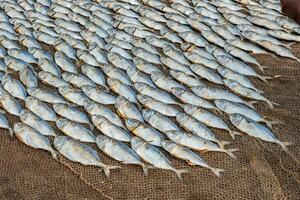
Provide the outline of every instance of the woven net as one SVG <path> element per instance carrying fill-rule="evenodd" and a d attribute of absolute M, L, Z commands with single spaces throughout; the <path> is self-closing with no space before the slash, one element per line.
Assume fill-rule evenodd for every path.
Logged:
<path fill-rule="evenodd" d="M 300 164 L 295 162 L 295 158 L 300 158 L 300 137 L 299 133 L 300 127 L 299 119 L 300 113 L 300 64 L 288 59 L 275 59 L 269 56 L 255 55 L 261 64 L 271 67 L 264 74 L 273 75 L 282 75 L 282 77 L 265 83 L 253 80 L 257 87 L 265 92 L 266 97 L 280 104 L 273 110 L 267 109 L 265 104 L 257 104 L 259 112 L 271 119 L 283 121 L 285 125 L 275 126 L 274 130 L 282 141 L 292 141 L 296 144 L 289 147 L 292 157 L 283 152 L 278 145 L 262 142 L 245 135 L 238 137 L 232 144 L 232 148 L 240 148 L 236 154 L 239 159 L 235 160 L 221 153 L 210 153 L 202 155 L 210 165 L 221 168 L 226 170 L 222 177 L 218 178 L 206 168 L 188 166 L 185 162 L 172 158 L 170 158 L 176 168 L 189 168 L 189 173 L 183 175 L 183 181 L 178 180 L 175 174 L 166 170 L 152 169 L 148 176 L 144 176 L 139 166 L 122 165 L 122 170 L 112 172 L 110 179 L 106 179 L 103 172 L 99 172 L 99 168 L 85 166 L 71 162 L 61 157 L 55 162 L 47 152 L 32 149 L 24 145 L 15 138 L 11 139 L 7 131 L 1 130 L 0 137 L 1 144 L 0 149 L 0 199 L 7 199 L 132 199 L 268 199 L 300 199 Z M 230 140 L 227 133 L 218 130 L 214 130 L 220 138 Z M 119 164 L 104 155 L 99 152 L 105 163 L 110 164 Z M 300 45 L 294 45 L 294 53 L 300 58 Z M 12 125 L 18 118 L 9 118 Z"/>

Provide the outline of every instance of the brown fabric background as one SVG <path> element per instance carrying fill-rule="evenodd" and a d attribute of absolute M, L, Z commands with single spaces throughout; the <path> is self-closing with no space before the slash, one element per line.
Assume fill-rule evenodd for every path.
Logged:
<path fill-rule="evenodd" d="M 183 181 L 178 180 L 175 173 L 159 169 L 151 170 L 149 176 L 144 176 L 139 166 L 128 166 L 122 165 L 123 169 L 111 172 L 111 178 L 107 179 L 97 168 L 84 166 L 70 162 L 61 157 L 56 161 L 52 159 L 49 153 L 33 149 L 24 145 L 15 138 L 11 139 L 7 131 L 0 130 L 0 199 L 115 199 L 243 199 L 266 199 L 271 200 L 300 199 L 300 166 L 277 145 L 256 140 L 245 135 L 239 137 L 233 142 L 232 147 L 241 149 L 236 153 L 238 159 L 234 160 L 222 153 L 209 153 L 203 156 L 212 166 L 222 168 L 226 170 L 222 177 L 218 178 L 209 170 L 199 167 L 188 166 L 185 162 L 175 159 L 171 159 L 175 167 L 189 169 L 190 173 L 183 175 Z M 271 119 L 284 121 L 286 125 L 275 126 L 275 132 L 282 141 L 292 141 L 296 144 L 288 148 L 295 158 L 300 158 L 300 82 L 300 64 L 289 59 L 280 58 L 276 59 L 269 56 L 256 55 L 261 64 L 271 67 L 265 71 L 265 75 L 283 75 L 283 77 L 273 80 L 266 84 L 256 80 L 254 82 L 260 90 L 265 91 L 265 96 L 281 105 L 273 110 L 266 109 L 266 104 L 258 104 L 258 110 Z M 219 130 L 215 130 L 220 138 L 230 140 L 227 134 Z M 295 56 L 300 57 L 300 45 L 294 45 Z M 109 158 L 101 154 L 105 163 L 118 164 Z M 16 118 L 10 118 L 10 122 L 12 125 Z"/>

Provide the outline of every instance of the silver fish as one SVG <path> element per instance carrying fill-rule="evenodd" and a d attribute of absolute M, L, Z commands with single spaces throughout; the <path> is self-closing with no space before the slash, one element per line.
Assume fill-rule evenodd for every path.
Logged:
<path fill-rule="evenodd" d="M 36 74 L 36 72 L 30 67 L 24 67 L 23 69 L 19 71 L 19 77 L 21 82 L 27 87 L 37 87 L 38 85 L 38 80 Z"/>
<path fill-rule="evenodd" d="M 51 124 L 49 124 L 41 118 L 35 114 L 30 111 L 26 109 L 23 109 L 20 114 L 20 118 L 21 122 L 22 122 L 39 131 L 42 135 L 49 136 L 55 136 L 57 135 L 50 125 Z"/>
<path fill-rule="evenodd" d="M 2 110 L 0 110 L 0 128 L 3 128 L 8 130 L 11 137 L 13 137 L 13 130 L 10 126 L 8 121 L 6 117 L 6 111 Z"/>
<path fill-rule="evenodd" d="M 76 122 L 69 120 L 65 118 L 60 118 L 56 120 L 56 125 L 64 134 L 82 142 L 96 143 L 95 142 L 95 137 L 91 131 L 80 124 Z"/>
<path fill-rule="evenodd" d="M 29 95 L 35 97 L 40 100 L 44 102 L 50 103 L 51 104 L 58 103 L 67 104 L 63 97 L 56 93 L 50 92 L 50 91 L 39 88 L 27 88 L 27 91 Z"/>
<path fill-rule="evenodd" d="M 160 71 L 160 69 L 154 65 L 150 63 L 149 63 L 142 59 L 137 57 L 134 57 L 133 60 L 133 62 L 137 69 L 138 69 L 143 72 L 147 74 L 150 74 L 155 71 Z M 132 68 L 128 68 L 127 71 L 131 69 L 134 69 L 134 67 L 130 67 Z"/>
<path fill-rule="evenodd" d="M 131 135 L 125 130 L 109 121 L 104 117 L 99 115 L 92 115 L 92 120 L 96 128 L 104 134 L 110 137 L 119 141 L 130 142 L 131 138 Z"/>
<path fill-rule="evenodd" d="M 179 179 L 182 179 L 181 176 L 182 173 L 186 173 L 188 171 L 186 170 L 180 169 L 175 169 L 171 164 L 171 163 L 159 149 L 145 141 L 137 137 L 132 137 L 131 142 L 131 146 L 134 151 L 144 160 L 152 165 L 157 168 L 165 169 L 170 170 L 175 172 Z"/>
<path fill-rule="evenodd" d="M 98 166 L 99 167 L 103 168 L 106 177 L 110 177 L 110 170 L 121 168 L 118 166 L 113 166 L 104 164 L 96 151 L 89 146 L 74 139 L 64 136 L 59 136 L 54 139 L 54 146 L 57 151 L 65 157 L 74 162 L 78 162 L 84 165 Z"/>
<path fill-rule="evenodd" d="M 132 68 L 127 69 L 127 74 L 130 79 L 133 83 L 140 82 L 144 83 L 150 85 L 148 86 L 156 87 L 155 85 L 149 77 L 149 76 L 140 71 L 136 68 L 132 67 Z"/>
<path fill-rule="evenodd" d="M 77 73 L 77 68 L 73 63 L 71 60 L 64 52 L 60 51 L 56 51 L 54 55 L 54 59 L 57 65 L 64 71 L 75 73 Z"/>
<path fill-rule="evenodd" d="M 176 87 L 180 88 L 185 89 L 185 87 L 176 81 L 174 80 L 169 76 L 165 75 L 161 72 L 152 72 L 151 74 L 151 78 L 153 82 L 154 82 L 156 86 L 163 90 L 168 91 L 168 92 L 171 91 L 171 88 Z"/>
<path fill-rule="evenodd" d="M 104 65 L 102 68 L 103 72 L 107 75 L 107 77 L 114 79 L 116 79 L 120 81 L 125 84 L 132 86 L 132 82 L 131 81 L 127 75 L 124 71 L 116 67 L 109 65 Z"/>
<path fill-rule="evenodd" d="M 143 116 L 142 115 L 136 106 L 124 97 L 122 96 L 118 96 L 116 100 L 115 107 L 117 109 L 117 113 L 122 117 L 125 119 L 133 119 L 137 120 L 141 122 L 144 122 Z"/>
<path fill-rule="evenodd" d="M 29 63 L 33 63 L 36 64 L 37 62 L 36 58 L 34 58 L 31 54 L 26 51 L 18 49 L 8 49 L 7 52 L 8 55 L 24 61 L 25 62 Z"/>
<path fill-rule="evenodd" d="M 1 91 L 0 96 L 0 104 L 3 109 L 9 113 L 16 116 L 19 116 L 22 109 L 22 108 L 19 102 L 12 96 L 8 93 L 4 91 Z"/>
<path fill-rule="evenodd" d="M 104 73 L 99 68 L 89 65 L 83 64 L 85 65 L 81 65 L 81 72 L 91 80 L 95 83 L 106 88 L 108 88 L 107 84 L 106 83 L 106 79 Z"/>
<path fill-rule="evenodd" d="M 39 59 L 38 61 L 38 65 L 42 70 L 50 73 L 58 77 L 61 77 L 61 72 L 59 68 L 53 61 L 46 59 Z"/>
<path fill-rule="evenodd" d="M 222 78 L 211 69 L 198 64 L 192 64 L 191 66 L 190 64 L 190 69 L 196 74 L 205 79 L 206 79 L 211 82 L 218 84 L 223 84 L 223 82 Z"/>
<path fill-rule="evenodd" d="M 59 88 L 60 87 L 66 86 L 70 86 L 70 84 L 64 80 L 49 72 L 45 71 L 41 71 L 38 73 L 38 77 L 41 82 L 50 86 Z"/>
<path fill-rule="evenodd" d="M 85 101 L 89 100 L 87 96 L 79 89 L 73 88 L 69 86 L 62 86 L 58 88 L 59 93 L 67 100 L 75 104 L 80 106 L 84 106 L 85 105 Z"/>
<path fill-rule="evenodd" d="M 108 105 L 114 105 L 116 102 L 116 96 L 113 95 L 107 92 L 102 89 L 88 85 L 85 85 L 81 87 L 82 90 L 85 95 L 94 101 L 101 104 Z"/>
<path fill-rule="evenodd" d="M 27 93 L 25 88 L 22 83 L 18 80 L 7 74 L 5 75 L 4 75 L 1 81 L 3 88 L 10 94 L 15 97 L 20 99 L 25 100 Z"/>
<path fill-rule="evenodd" d="M 188 75 L 185 73 L 181 71 L 175 70 L 170 70 L 169 72 L 171 76 L 179 82 L 183 84 L 184 84 L 189 87 L 198 86 L 202 86 L 205 84 L 199 80 L 195 77 Z"/>
<path fill-rule="evenodd" d="M 160 131 L 164 133 L 165 132 L 171 130 L 180 130 L 176 124 L 168 118 L 165 116 L 153 110 L 149 109 L 143 109 L 142 112 L 144 118 L 146 122 L 148 122 L 151 126 Z"/>
<path fill-rule="evenodd" d="M 79 88 L 82 88 L 84 86 L 96 86 L 96 84 L 88 78 L 85 76 L 81 74 L 77 74 L 68 72 L 64 72 L 62 75 L 62 78 L 66 81 Z"/>
<path fill-rule="evenodd" d="M 13 129 L 16 136 L 20 141 L 27 145 L 36 149 L 42 149 L 50 152 L 53 158 L 56 159 L 57 159 L 57 154 L 53 148 L 51 146 L 50 142 L 47 137 L 41 134 L 36 130 L 25 124 L 18 122 L 20 123 L 15 123 Z"/>
<path fill-rule="evenodd" d="M 110 89 L 119 95 L 123 96 L 133 103 L 137 103 L 136 94 L 136 93 L 133 89 L 133 88 L 128 85 L 127 85 L 116 79 L 108 78 L 107 80 L 108 86 L 109 84 Z"/>
<path fill-rule="evenodd" d="M 25 105 L 27 109 L 28 109 L 35 114 L 41 118 L 46 121 L 56 121 L 57 117 L 55 112 L 54 112 L 52 108 L 50 108 L 47 104 L 32 96 L 28 96 L 25 100 Z"/>

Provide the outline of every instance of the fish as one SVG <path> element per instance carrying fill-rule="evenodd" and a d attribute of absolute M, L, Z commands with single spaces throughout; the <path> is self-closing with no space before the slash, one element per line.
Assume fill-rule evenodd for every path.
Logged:
<path fill-rule="evenodd" d="M 126 70 L 129 68 L 134 67 L 134 65 L 131 60 L 129 60 L 125 58 L 118 54 L 111 52 L 110 51 L 107 55 L 107 59 L 108 59 L 110 63 L 117 67 L 121 69 Z"/>
<path fill-rule="evenodd" d="M 35 114 L 41 118 L 46 121 L 50 121 L 55 122 L 57 118 L 56 114 L 52 108 L 47 105 L 47 104 L 36 98 L 32 96 L 27 96 L 25 100 L 25 105 L 27 109 L 28 109 Z"/>
<path fill-rule="evenodd" d="M 144 83 L 140 82 L 135 82 L 134 85 L 135 89 L 141 94 L 145 95 L 150 96 L 155 99 L 159 101 L 163 102 L 167 104 L 175 104 L 180 105 L 170 94 L 164 91 L 150 86 Z"/>
<path fill-rule="evenodd" d="M 189 75 L 188 75 L 185 73 L 181 71 L 175 70 L 170 70 L 169 72 L 172 77 L 179 82 L 189 87 L 197 86 L 201 86 L 206 85 L 197 78 Z"/>
<path fill-rule="evenodd" d="M 64 71 L 74 73 L 78 73 L 77 67 L 73 64 L 72 60 L 62 51 L 56 51 L 54 55 L 54 59 L 56 64 Z"/>
<path fill-rule="evenodd" d="M 116 79 L 111 78 L 107 78 L 107 82 L 111 90 L 118 94 L 118 95 L 122 96 L 126 98 L 131 102 L 134 103 L 138 103 L 136 97 L 136 93 L 131 86 L 127 85 Z"/>
<path fill-rule="evenodd" d="M 163 53 L 167 56 L 174 59 L 175 60 L 184 65 L 188 65 L 190 64 L 189 59 L 188 61 L 184 55 L 182 55 L 182 52 L 177 50 L 170 45 L 166 44 L 163 47 Z"/>
<path fill-rule="evenodd" d="M 63 40 L 62 39 L 58 39 L 58 41 L 57 39 L 54 45 L 54 48 L 58 51 L 56 52 L 54 57 L 55 59 L 56 53 L 60 52 L 63 52 L 64 54 L 67 58 L 76 60 L 77 58 L 76 59 L 76 54 L 75 49 Z M 55 60 L 57 63 L 56 59 Z"/>
<path fill-rule="evenodd" d="M 276 138 L 276 137 L 273 132 L 269 129 L 258 123 L 242 115 L 238 114 L 231 114 L 229 118 L 233 125 L 240 130 L 245 133 L 252 137 L 254 137 L 262 140 L 280 145 L 282 149 L 286 152 L 288 152 L 287 146 L 293 145 L 293 143 L 291 142 L 283 142 Z"/>
<path fill-rule="evenodd" d="M 60 130 L 66 135 L 82 142 L 95 143 L 95 137 L 92 132 L 88 129 L 84 127 L 84 126 L 77 122 L 72 121 L 65 118 L 58 118 L 56 121 L 56 125 L 59 130 Z"/>
<path fill-rule="evenodd" d="M 32 55 L 28 52 L 23 50 L 17 49 L 11 48 L 13 49 L 8 49 L 7 52 L 8 55 L 18 59 L 22 60 L 27 63 L 36 64 L 37 62 L 36 58 L 32 57 L 34 56 Z"/>
<path fill-rule="evenodd" d="M 19 72 L 19 77 L 21 82 L 27 87 L 37 87 L 38 85 L 38 80 L 36 74 L 36 72 L 31 67 L 27 66 L 28 67 L 25 67 L 21 70 Z"/>
<path fill-rule="evenodd" d="M 141 139 L 137 137 L 132 137 L 131 142 L 131 146 L 134 151 L 144 160 L 152 165 L 157 168 L 165 169 L 169 170 L 174 171 L 180 180 L 182 179 L 181 176 L 182 173 L 187 173 L 187 170 L 181 169 L 176 169 L 172 166 L 170 161 L 165 156 L 158 148 Z"/>
<path fill-rule="evenodd" d="M 202 108 L 191 105 L 186 104 L 183 108 L 185 112 L 186 113 L 192 116 L 199 121 L 210 127 L 215 128 L 226 130 L 230 135 L 232 138 L 234 140 L 236 135 L 241 135 L 239 132 L 231 130 L 229 127 L 221 118 L 214 114 Z"/>
<path fill-rule="evenodd" d="M 68 102 L 64 100 L 64 98 L 60 95 L 56 93 L 43 89 L 39 88 L 27 88 L 27 91 L 29 95 L 35 97 L 40 100 L 44 102 L 52 104 L 57 103 L 67 104 Z"/>
<path fill-rule="evenodd" d="M 96 87 L 96 84 L 88 78 L 85 76 L 81 74 L 77 74 L 69 72 L 65 72 L 63 73 L 62 74 L 62 78 L 66 81 L 79 88 L 82 88 L 84 86 L 92 86 Z"/>
<path fill-rule="evenodd" d="M 66 118 L 70 120 L 89 125 L 91 130 L 93 130 L 94 126 L 93 125 L 90 121 L 87 115 L 84 113 L 80 111 L 79 111 L 77 107 L 73 107 L 66 104 L 60 103 L 56 103 L 52 105 L 53 109 L 56 113 L 62 117 Z"/>
<path fill-rule="evenodd" d="M 206 79 L 211 82 L 218 84 L 223 84 L 223 82 L 222 78 L 211 69 L 198 64 L 193 64 L 189 66 L 192 71 L 199 76 L 205 79 Z"/>
<path fill-rule="evenodd" d="M 175 117 L 179 111 L 171 105 L 161 102 L 149 96 L 145 95 L 137 94 L 137 98 L 140 103 L 143 104 L 144 107 L 151 109 L 160 113 L 166 116 L 171 117 Z"/>
<path fill-rule="evenodd" d="M 201 152 L 208 152 L 206 151 L 213 152 L 221 152 L 225 153 L 231 157 L 231 158 L 236 159 L 236 156 L 232 153 L 239 150 L 237 149 L 227 149 L 221 148 L 215 143 L 205 139 L 197 135 L 185 132 L 178 130 L 171 130 L 166 132 L 165 133 L 171 141 L 172 140 L 175 143 L 180 145 L 185 146 L 193 150 Z"/>
<path fill-rule="evenodd" d="M 81 34 L 80 38 L 81 36 L 88 44 L 92 45 L 93 43 L 97 44 L 99 48 L 104 49 L 105 43 L 103 39 L 95 33 L 87 30 L 83 30 L 79 33 Z"/>
<path fill-rule="evenodd" d="M 94 42 L 89 45 L 89 53 L 94 56 L 94 57 L 98 63 L 100 64 L 96 65 L 96 66 L 100 66 L 98 65 L 101 64 L 106 64 L 107 66 L 108 62 L 106 55 L 106 52 L 102 49 L 99 47 L 97 43 Z M 94 63 L 96 63 L 95 61 Z"/>
<path fill-rule="evenodd" d="M 134 57 L 133 60 L 133 62 L 137 69 L 138 69 L 143 72 L 147 74 L 150 74 L 155 71 L 162 71 L 159 68 L 152 64 L 147 62 L 144 60 L 140 58 L 136 57 Z M 129 67 L 127 70 L 127 72 L 133 69 L 135 69 L 134 65 L 133 67 Z"/>
<path fill-rule="evenodd" d="M 180 130 L 178 126 L 175 123 L 165 116 L 161 114 L 160 113 L 150 109 L 143 109 L 142 112 L 142 114 L 146 122 L 147 122 L 153 127 L 163 133 L 170 130 Z"/>
<path fill-rule="evenodd" d="M 19 38 L 19 43 L 28 48 L 33 48 L 31 47 L 39 48 L 41 49 L 42 47 L 41 46 L 35 38 L 37 36 L 32 37 L 28 36 L 23 34 L 24 35 L 20 35 Z"/>
<path fill-rule="evenodd" d="M 118 96 L 116 100 L 115 107 L 116 109 L 118 114 L 125 119 L 133 119 L 137 120 L 141 122 L 144 122 L 143 116 L 142 115 L 137 107 L 127 99 L 126 98 L 122 96 Z"/>
<path fill-rule="evenodd" d="M 97 166 L 103 168 L 106 177 L 110 177 L 110 170 L 117 169 L 121 168 L 119 166 L 115 166 L 104 164 L 101 160 L 100 156 L 98 154 L 94 149 L 87 145 L 79 141 L 66 136 L 59 136 L 54 138 L 54 146 L 57 151 L 62 155 L 71 161 L 80 163 L 84 165 Z"/>
<path fill-rule="evenodd" d="M 49 136 L 55 136 L 57 135 L 53 129 L 50 124 L 49 124 L 44 120 L 35 114 L 30 111 L 31 110 L 23 109 L 20 113 L 20 117 L 19 115 L 21 122 L 22 122 L 35 129 L 39 131 L 42 135 Z"/>
<path fill-rule="evenodd" d="M 53 61 L 53 57 L 52 56 L 48 51 L 34 47 L 30 47 L 32 48 L 28 48 L 28 52 L 39 61 L 41 59 L 46 59 L 52 61 Z"/>
<path fill-rule="evenodd" d="M 122 82 L 122 83 L 127 85 L 132 86 L 132 82 L 131 81 L 127 75 L 123 70 L 113 66 L 109 65 L 104 65 L 102 68 L 103 72 L 105 73 L 107 77 L 118 80 L 118 81 Z"/>
<path fill-rule="evenodd" d="M 108 120 L 112 123 L 122 128 L 125 128 L 122 121 L 116 113 L 112 111 L 107 107 L 101 104 L 93 102 L 94 101 L 86 101 L 84 107 L 84 108 L 88 114 L 93 115 L 97 115 L 105 117 Z"/>
<path fill-rule="evenodd" d="M 126 71 L 129 78 L 133 83 L 140 82 L 141 82 L 153 87 L 156 87 L 152 80 L 148 77 L 148 75 L 140 71 L 136 68 L 132 67 L 132 68 L 127 69 L 127 71 Z"/>
<path fill-rule="evenodd" d="M 0 105 L 4 110 L 10 114 L 17 116 L 21 116 L 20 115 L 22 108 L 22 107 L 18 101 L 11 95 L 7 92 L 5 91 L 1 91 L 0 94 Z"/>
<path fill-rule="evenodd" d="M 138 121 L 140 120 L 130 119 L 126 119 L 125 122 L 127 129 L 136 136 L 137 136 L 149 142 L 149 144 L 155 145 L 156 146 L 161 147 L 161 143 L 164 139 L 164 138 L 160 132 L 145 123 Z"/>
<path fill-rule="evenodd" d="M 59 93 L 67 100 L 79 106 L 84 106 L 85 102 L 85 101 L 89 100 L 87 96 L 79 89 L 70 87 L 71 86 L 62 86 L 58 88 Z"/>
<path fill-rule="evenodd" d="M 133 46 L 130 42 L 121 40 L 116 38 L 113 36 L 109 36 L 103 40 L 105 40 L 105 42 L 113 44 L 117 46 L 118 46 L 123 49 L 129 50 L 134 47 Z"/>
<path fill-rule="evenodd" d="M 0 128 L 6 129 L 8 130 L 11 137 L 13 137 L 14 133 L 13 130 L 10 126 L 6 116 L 6 111 L 2 110 L 0 110 Z"/>
<path fill-rule="evenodd" d="M 69 86 L 71 85 L 66 81 L 61 78 L 57 77 L 57 76 L 52 74 L 52 73 L 45 71 L 41 71 L 38 73 L 38 77 L 41 82 L 45 84 L 50 86 L 60 88 L 58 87 Z"/>
<path fill-rule="evenodd" d="M 14 78 L 8 74 L 7 74 L 3 76 L 1 82 L 4 89 L 10 94 L 15 97 L 20 99 L 25 100 L 27 93 L 25 88 L 23 84 L 18 80 Z"/>
<path fill-rule="evenodd" d="M 201 166 L 209 169 L 218 177 L 220 177 L 222 172 L 224 172 L 224 170 L 223 169 L 211 167 L 206 161 L 197 154 L 191 150 L 186 147 L 182 146 L 170 141 L 168 141 L 166 140 L 161 142 L 163 149 L 170 153 L 173 156 L 186 161 L 189 165 L 194 166 Z"/>
<path fill-rule="evenodd" d="M 131 138 L 131 137 L 130 133 L 118 126 L 114 124 L 108 120 L 104 117 L 99 115 L 92 115 L 91 117 L 93 123 L 98 130 L 105 135 L 107 135 L 107 136 L 117 140 L 120 141 L 126 142 L 130 142 Z"/>
<path fill-rule="evenodd" d="M 238 114 L 243 115 L 255 121 L 265 123 L 268 127 L 272 129 L 272 125 L 275 124 L 279 124 L 283 122 L 277 121 L 271 121 L 262 116 L 254 110 L 244 105 L 225 100 L 215 100 L 214 102 L 215 104 L 218 108 L 219 109 L 224 112 L 228 115 L 237 113 Z"/>
<path fill-rule="evenodd" d="M 176 120 L 182 128 L 186 129 L 185 130 L 197 135 L 203 138 L 216 143 L 221 147 L 219 148 L 224 148 L 225 145 L 230 144 L 229 142 L 225 141 L 219 141 L 211 130 L 205 126 L 202 122 L 199 121 L 194 117 L 188 114 L 184 113 L 178 113 L 176 116 Z"/>
<path fill-rule="evenodd" d="M 14 124 L 13 130 L 17 138 L 23 143 L 31 147 L 36 149 L 40 149 L 45 150 L 51 153 L 52 157 L 55 159 L 57 159 L 57 154 L 55 150 L 52 147 L 48 138 L 36 130 L 25 124 L 20 122 L 18 122 Z"/>
<path fill-rule="evenodd" d="M 38 64 L 37 65 L 42 69 L 40 70 L 48 72 L 58 77 L 61 77 L 61 71 L 59 67 L 52 61 L 44 58 L 38 60 Z"/>
<path fill-rule="evenodd" d="M 88 85 L 85 85 L 81 87 L 83 93 L 92 100 L 98 103 L 106 105 L 113 105 L 116 103 L 116 99 L 117 97 L 111 94 L 100 88 Z"/>
<path fill-rule="evenodd" d="M 107 89 L 108 89 L 107 82 L 106 84 L 106 79 L 104 73 L 97 67 L 95 67 L 90 65 L 84 64 L 82 65 L 81 66 L 81 71 L 82 73 L 96 84 L 102 86 Z"/>
<path fill-rule="evenodd" d="M 162 56 L 161 55 L 160 60 L 162 63 L 163 64 L 172 70 L 175 70 L 180 71 L 186 74 L 187 75 L 193 76 L 196 77 L 196 76 L 187 65 L 184 65 L 173 59 L 169 57 Z"/>
<path fill-rule="evenodd" d="M 184 52 L 183 55 L 190 61 L 195 64 L 197 64 L 202 65 L 206 67 L 214 70 L 219 66 L 221 65 L 215 60 L 209 59 L 207 59 L 207 58 L 196 53 L 190 52 Z"/>
<path fill-rule="evenodd" d="M 161 57 L 156 54 L 154 54 L 142 48 L 141 48 L 136 47 L 132 48 L 132 54 L 135 56 L 145 60 L 146 61 L 153 64 L 157 64 L 157 65 L 161 64 L 160 58 Z"/>
<path fill-rule="evenodd" d="M 172 79 L 172 77 L 166 75 L 161 72 L 152 72 L 151 74 L 151 78 L 153 82 L 154 82 L 156 86 L 163 90 L 170 92 L 170 91 L 172 87 L 176 87 L 184 89 L 186 88 L 175 80 Z"/>
<path fill-rule="evenodd" d="M 144 174 L 147 175 L 149 166 L 141 160 L 139 156 L 133 150 L 123 143 L 117 140 L 115 140 L 111 138 L 104 135 L 99 135 L 96 137 L 96 141 L 97 147 L 107 155 L 112 158 L 122 163 L 123 164 L 127 164 L 140 165 L 143 169 Z"/>

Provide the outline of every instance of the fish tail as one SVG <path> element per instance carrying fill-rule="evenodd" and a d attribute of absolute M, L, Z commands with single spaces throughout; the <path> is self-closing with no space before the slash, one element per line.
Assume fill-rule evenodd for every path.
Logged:
<path fill-rule="evenodd" d="M 268 105 L 270 109 L 274 109 L 274 105 L 279 106 L 281 105 L 279 104 L 278 103 L 267 100 L 266 102 Z"/>
<path fill-rule="evenodd" d="M 257 103 L 257 101 L 248 101 L 250 102 L 246 102 L 246 105 L 251 108 L 255 110 L 256 110 L 254 106 L 255 103 Z"/>
<path fill-rule="evenodd" d="M 13 138 L 14 134 L 14 132 L 12 128 L 7 129 L 9 130 L 10 137 Z"/>
<path fill-rule="evenodd" d="M 267 55 L 269 55 L 273 57 L 274 58 L 278 59 L 278 56 L 275 54 L 271 53 L 267 53 Z"/>
<path fill-rule="evenodd" d="M 300 59 L 295 56 L 293 56 L 293 59 L 297 61 L 299 63 L 300 63 Z"/>
<path fill-rule="evenodd" d="M 184 169 L 173 169 L 173 170 L 176 174 L 179 179 L 182 180 L 181 174 L 186 173 L 188 173 L 188 170 Z"/>
<path fill-rule="evenodd" d="M 57 160 L 58 159 L 57 156 L 57 152 L 53 150 L 50 151 L 52 152 L 50 152 L 53 158 L 53 159 Z"/>
<path fill-rule="evenodd" d="M 226 170 L 218 168 L 217 168 L 210 168 L 217 177 L 220 177 L 221 176 L 221 172 L 222 173 Z"/>
<path fill-rule="evenodd" d="M 257 77 L 264 82 L 266 82 L 267 84 L 268 80 L 274 79 L 272 78 L 274 77 L 262 76 L 258 75 Z"/>
<path fill-rule="evenodd" d="M 239 132 L 235 131 L 228 129 L 230 130 L 228 130 L 230 135 L 233 140 L 235 140 L 235 136 L 238 135 L 243 135 Z"/>
<path fill-rule="evenodd" d="M 258 65 L 257 65 L 261 72 L 264 72 L 264 69 L 268 69 L 270 67 L 262 65 L 261 66 L 258 62 Z"/>
<path fill-rule="evenodd" d="M 281 121 L 277 120 L 279 121 L 273 121 L 263 120 L 264 123 L 271 129 L 273 128 L 271 127 L 275 124 L 278 124 L 285 125 L 285 123 Z"/>
<path fill-rule="evenodd" d="M 219 141 L 217 142 L 221 149 L 224 149 L 224 146 L 227 145 L 231 144 L 231 142 L 227 141 Z"/>
<path fill-rule="evenodd" d="M 231 158 L 236 159 L 237 157 L 232 153 L 238 151 L 238 149 L 227 149 L 226 148 L 225 153 L 231 157 Z"/>
<path fill-rule="evenodd" d="M 1 109 L 0 110 L 0 114 L 6 114 L 6 111 Z"/>
<path fill-rule="evenodd" d="M 292 48 L 290 47 L 298 42 L 291 42 L 287 44 L 286 45 L 290 48 Z"/>
<path fill-rule="evenodd" d="M 292 142 L 286 142 L 278 141 L 277 143 L 279 144 L 286 153 L 290 153 L 289 152 L 287 148 L 287 146 L 290 146 L 295 144 Z"/>
<path fill-rule="evenodd" d="M 119 166 L 108 165 L 105 165 L 101 166 L 103 169 L 106 177 L 109 178 L 110 176 L 110 170 L 115 169 L 121 169 L 121 167 Z"/>
<path fill-rule="evenodd" d="M 153 167 L 144 163 L 141 164 L 143 172 L 145 175 L 146 177 L 149 173 L 149 169 Z"/>

